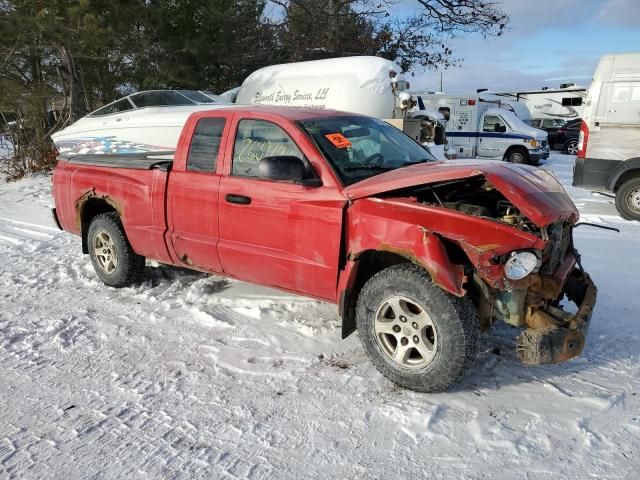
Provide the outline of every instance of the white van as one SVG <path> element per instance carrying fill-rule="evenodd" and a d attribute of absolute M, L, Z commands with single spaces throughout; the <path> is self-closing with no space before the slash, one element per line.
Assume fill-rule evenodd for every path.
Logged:
<path fill-rule="evenodd" d="M 574 169 L 573 185 L 595 190 L 615 192 L 616 206 L 621 216 L 627 219 L 640 220 L 640 53 L 608 54 L 601 58 L 588 91 L 578 145 L 578 151 Z"/>
<path fill-rule="evenodd" d="M 546 132 L 532 127 L 523 122 L 514 112 L 496 102 L 483 100 L 479 95 L 419 94 L 417 98 L 419 107 L 425 109 L 432 109 L 442 113 L 447 121 L 446 133 L 449 158 L 472 158 L 477 157 L 503 160 L 515 163 L 537 164 L 539 160 L 549 158 L 548 137 Z"/>
<path fill-rule="evenodd" d="M 392 124 L 422 143 L 431 143 L 438 139 L 444 141 L 443 135 L 438 136 L 436 124 L 440 125 L 443 134 L 444 117 L 436 111 L 407 112 L 416 104 L 408 91 L 409 83 L 401 78 L 399 66 L 389 60 L 370 56 L 355 56 L 268 66 L 254 72 L 246 78 L 237 92 L 231 91 L 223 93 L 230 99 L 235 93 L 235 104 L 264 104 L 341 110 L 374 117 L 385 120 Z"/>

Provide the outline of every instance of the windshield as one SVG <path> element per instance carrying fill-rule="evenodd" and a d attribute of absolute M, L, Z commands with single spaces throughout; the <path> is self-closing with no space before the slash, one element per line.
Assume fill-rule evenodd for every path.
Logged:
<path fill-rule="evenodd" d="M 214 103 L 212 99 L 204 94 L 198 91 L 188 90 L 179 90 L 179 94 L 180 93 L 188 98 L 193 101 L 199 103 Z"/>
<path fill-rule="evenodd" d="M 192 105 L 195 103 L 176 91 L 167 90 L 165 91 L 145 91 L 134 94 L 129 97 L 131 101 L 135 104 L 137 108 L 160 106 L 171 106 Z"/>
<path fill-rule="evenodd" d="M 330 163 L 344 184 L 349 185 L 381 173 L 414 164 L 437 160 L 430 152 L 399 130 L 383 121 L 367 117 L 357 116 L 339 116 L 335 117 L 325 117 L 297 122 L 314 140 L 326 158 Z"/>
<path fill-rule="evenodd" d="M 205 95 L 210 98 L 213 103 L 226 104 L 230 104 L 230 102 L 226 99 L 209 91 L 200 91 L 201 94 Z"/>

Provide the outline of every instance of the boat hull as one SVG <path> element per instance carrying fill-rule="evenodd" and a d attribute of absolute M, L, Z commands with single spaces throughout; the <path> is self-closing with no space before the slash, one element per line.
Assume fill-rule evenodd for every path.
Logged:
<path fill-rule="evenodd" d="M 196 105 L 185 107 L 158 107 L 97 117 L 88 116 L 81 119 L 70 126 L 52 135 L 53 140 L 58 152 L 64 155 L 136 153 L 146 152 L 175 150 L 183 127 L 191 113 L 199 111 L 216 109 L 209 105 Z"/>

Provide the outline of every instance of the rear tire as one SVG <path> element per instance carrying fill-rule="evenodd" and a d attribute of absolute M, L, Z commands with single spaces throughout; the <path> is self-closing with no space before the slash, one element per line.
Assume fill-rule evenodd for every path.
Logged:
<path fill-rule="evenodd" d="M 640 178 L 632 178 L 621 185 L 616 192 L 615 199 L 616 208 L 622 217 L 628 220 L 640 220 Z"/>
<path fill-rule="evenodd" d="M 567 142 L 564 147 L 564 151 L 566 154 L 573 155 L 577 155 L 578 147 L 578 141 L 574 139 Z"/>
<path fill-rule="evenodd" d="M 512 149 L 506 153 L 504 158 L 507 162 L 511 163 L 520 164 L 529 164 L 530 160 L 528 152 L 523 148 L 517 148 Z"/>
<path fill-rule="evenodd" d="M 136 254 L 128 241 L 120 219 L 116 213 L 104 213 L 96 216 L 89 225 L 87 240 L 91 262 L 96 273 L 102 282 L 111 287 L 119 288 L 131 285 L 141 278 L 145 264 L 145 257 Z"/>
<path fill-rule="evenodd" d="M 381 271 L 368 280 L 358 296 L 356 314 L 356 325 L 364 348 L 372 362 L 383 375 L 393 382 L 405 388 L 420 392 L 435 392 L 444 390 L 462 377 L 475 359 L 478 349 L 479 325 L 475 308 L 467 298 L 459 298 L 447 293 L 431 282 L 428 273 L 416 265 L 407 263 L 393 266 Z"/>

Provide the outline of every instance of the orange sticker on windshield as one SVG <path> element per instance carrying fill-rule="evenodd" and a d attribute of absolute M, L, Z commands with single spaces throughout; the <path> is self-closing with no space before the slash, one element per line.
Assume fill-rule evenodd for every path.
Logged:
<path fill-rule="evenodd" d="M 340 133 L 333 133 L 325 135 L 325 137 L 337 148 L 347 148 L 352 146 L 351 142 Z"/>

